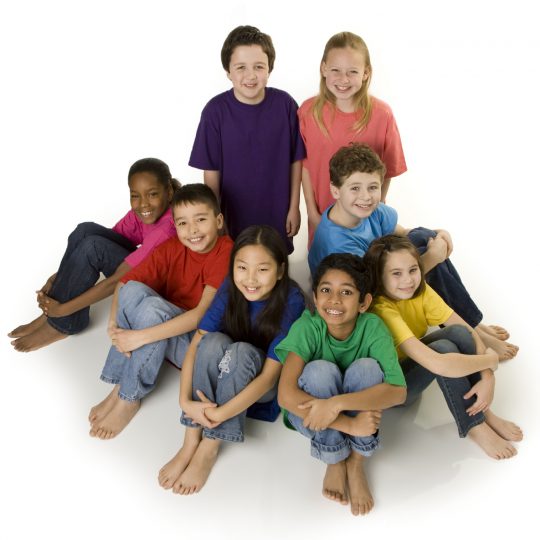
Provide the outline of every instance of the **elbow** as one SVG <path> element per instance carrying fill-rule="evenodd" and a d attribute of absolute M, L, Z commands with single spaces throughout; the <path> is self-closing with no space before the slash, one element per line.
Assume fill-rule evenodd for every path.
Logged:
<path fill-rule="evenodd" d="M 407 389 L 404 385 L 404 387 L 399 387 L 398 390 L 396 397 L 396 405 L 401 405 L 405 403 L 407 396 Z"/>

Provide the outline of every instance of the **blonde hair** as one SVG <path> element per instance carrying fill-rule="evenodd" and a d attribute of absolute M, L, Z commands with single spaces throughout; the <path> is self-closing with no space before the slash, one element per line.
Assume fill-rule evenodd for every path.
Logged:
<path fill-rule="evenodd" d="M 325 79 L 322 73 L 322 64 L 326 62 L 329 52 L 334 49 L 341 49 L 350 48 L 361 53 L 364 59 L 367 77 L 363 83 L 361 88 L 353 98 L 354 110 L 363 109 L 363 116 L 353 125 L 353 130 L 357 132 L 361 131 L 368 123 L 371 117 L 372 107 L 372 103 L 368 91 L 371 79 L 372 69 L 369 52 L 366 44 L 362 38 L 355 34 L 350 32 L 341 32 L 331 37 L 326 44 L 321 62 L 319 94 L 316 98 L 312 108 L 312 112 L 316 122 L 323 133 L 328 137 L 328 131 L 327 127 L 324 123 L 322 112 L 325 104 L 330 103 L 335 114 L 335 97 L 327 88 Z"/>

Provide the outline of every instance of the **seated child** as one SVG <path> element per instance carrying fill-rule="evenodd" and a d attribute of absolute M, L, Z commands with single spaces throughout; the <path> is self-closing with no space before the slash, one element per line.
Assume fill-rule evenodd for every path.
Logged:
<path fill-rule="evenodd" d="M 67 247 L 57 272 L 51 276 L 37 293 L 37 303 L 43 314 L 31 322 L 18 327 L 7 335 L 14 339 L 11 343 L 16 350 L 23 352 L 33 351 L 80 332 L 88 326 L 90 306 L 112 294 L 118 281 L 126 272 L 135 267 L 158 245 L 176 234 L 169 205 L 174 192 L 180 185 L 178 181 L 172 178 L 169 168 L 163 161 L 153 158 L 146 158 L 133 163 L 128 174 L 128 184 L 130 191 L 131 210 L 111 229 L 91 222 L 82 223 L 69 235 Z M 97 284 L 101 272 L 107 277 Z"/>
<path fill-rule="evenodd" d="M 382 410 L 404 402 L 406 395 L 405 382 L 389 332 L 379 317 L 366 313 L 371 301 L 369 278 L 361 258 L 350 254 L 333 254 L 325 258 L 317 269 L 313 279 L 313 287 L 316 310 L 313 314 L 307 310 L 291 328 L 288 335 L 276 348 L 277 355 L 284 364 L 278 391 L 279 404 L 286 409 L 284 416 L 286 424 L 311 439 L 311 455 L 328 465 L 323 483 L 323 495 L 342 504 L 350 504 L 353 515 L 369 513 L 374 503 L 362 464 L 379 446 L 378 428 Z"/>
<path fill-rule="evenodd" d="M 180 368 L 196 327 L 226 275 L 232 243 L 230 237 L 218 236 L 224 221 L 212 190 L 203 184 L 187 184 L 175 193 L 172 206 L 177 235 L 161 245 L 135 269 L 123 276 L 115 291 L 109 319 L 108 331 L 112 344 L 100 379 L 115 386 L 110 394 L 90 411 L 91 435 L 105 440 L 116 436 L 130 421 L 139 409 L 141 400 L 153 389 L 161 366 L 165 357 Z"/>
<path fill-rule="evenodd" d="M 414 245 L 404 236 L 388 235 L 373 241 L 364 258 L 374 277 L 377 294 L 371 309 L 384 320 L 393 336 L 407 384 L 408 392 L 406 404 L 415 401 L 432 381 L 436 379 L 456 422 L 460 437 L 469 437 L 491 457 L 497 459 L 509 458 L 518 453 L 510 441 L 522 440 L 522 432 L 518 426 L 495 415 L 490 407 L 494 395 L 495 379 L 493 372 L 498 366 L 498 357 L 494 350 L 485 347 L 475 331 L 442 300 L 424 280 L 422 261 Z M 443 329 L 427 334 L 428 326 L 444 325 Z"/>
<path fill-rule="evenodd" d="M 285 91 L 267 87 L 268 78 L 274 67 L 275 52 L 271 38 L 253 26 L 240 26 L 229 32 L 221 51 L 222 65 L 232 83 L 232 89 L 212 98 L 203 110 L 189 162 L 190 166 L 204 170 L 204 182 L 211 187 L 220 201 L 228 233 L 234 239 L 246 227 L 257 224 L 271 225 L 279 232 L 287 246 L 289 254 L 293 251 L 292 237 L 297 234 L 300 224 L 299 204 L 301 176 L 301 161 L 306 155 L 298 127 L 297 104 Z"/>
<path fill-rule="evenodd" d="M 301 314 L 305 305 L 304 296 L 298 285 L 289 276 L 286 246 L 277 231 L 270 226 L 250 226 L 237 237 L 231 254 L 229 274 L 200 323 L 186 355 L 181 377 L 180 404 L 183 410 L 181 422 L 186 427 L 183 445 L 175 457 L 159 471 L 159 484 L 180 494 L 192 494 L 201 490 L 217 458 L 218 451 L 222 442 L 243 442 L 245 415 L 273 422 L 279 413 L 276 397 L 276 384 L 282 367 L 273 348 L 286 336 L 291 325 Z"/>
<path fill-rule="evenodd" d="M 442 230 L 432 231 L 424 228 L 406 229 L 397 223 L 397 211 L 381 202 L 381 186 L 386 168 L 377 155 L 366 145 L 354 143 L 335 152 L 330 162 L 331 192 L 336 201 L 334 205 L 324 211 L 308 256 L 310 269 L 313 274 L 319 263 L 328 253 L 345 252 L 363 256 L 372 241 L 381 236 L 392 233 L 409 237 L 421 254 L 426 274 L 426 281 L 469 325 L 476 329 L 483 341 L 497 352 L 500 360 L 512 359 L 517 353 L 518 347 L 504 341 L 510 336 L 502 327 L 481 324 L 483 316 L 464 286 L 456 270 L 448 258 L 452 250 L 452 242 L 449 234 Z"/>

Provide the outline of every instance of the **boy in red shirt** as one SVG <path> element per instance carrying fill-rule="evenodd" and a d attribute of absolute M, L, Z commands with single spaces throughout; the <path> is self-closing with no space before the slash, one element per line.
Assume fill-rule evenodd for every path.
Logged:
<path fill-rule="evenodd" d="M 217 200 L 211 189 L 203 184 L 189 184 L 176 191 L 172 203 L 173 215 L 177 236 L 161 244 L 142 263 L 122 277 L 115 290 L 107 330 L 113 342 L 100 378 L 104 381 L 115 385 L 110 394 L 90 411 L 91 435 L 104 439 L 115 437 L 130 421 L 139 409 L 141 400 L 154 388 L 160 368 L 165 357 L 180 368 L 194 331 L 227 273 L 232 241 L 228 236 L 218 236 L 224 222 Z"/>

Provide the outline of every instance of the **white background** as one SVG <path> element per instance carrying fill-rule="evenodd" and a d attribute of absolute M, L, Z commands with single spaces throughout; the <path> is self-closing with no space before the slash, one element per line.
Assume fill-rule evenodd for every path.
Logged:
<path fill-rule="evenodd" d="M 385 1 L 294 2 L 50 1 L 3 2 L 0 11 L 0 139 L 2 191 L 2 326 L 4 333 L 38 315 L 33 293 L 56 268 L 70 232 L 78 222 L 89 220 L 111 225 L 128 209 L 127 172 L 132 162 L 147 155 L 162 158 L 182 182 L 201 181 L 202 174 L 186 166 L 201 109 L 213 95 L 230 88 L 218 58 L 226 33 L 239 24 L 253 24 L 272 36 L 278 54 L 270 84 L 289 91 L 299 103 L 317 92 L 319 60 L 327 38 L 345 29 L 363 36 L 370 48 L 374 70 L 371 92 L 391 104 L 401 132 L 409 171 L 391 185 L 388 202 L 399 210 L 401 224 L 448 228 L 455 239 L 454 261 L 489 321 L 506 326 L 521 349 L 519 356 L 499 369 L 494 411 L 520 422 L 526 436 L 515 459 L 498 463 L 486 457 L 471 442 L 460 440 L 436 386 L 429 389 L 419 407 L 387 413 L 383 426 L 384 448 L 371 460 L 368 471 L 377 505 L 369 517 L 357 517 L 319 495 L 324 467 L 308 456 L 308 441 L 279 424 L 249 423 L 246 444 L 225 448 L 203 492 L 187 499 L 164 491 L 157 485 L 157 470 L 176 452 L 182 436 L 177 401 L 178 373 L 167 365 L 160 385 L 125 432 L 111 442 L 88 437 L 87 412 L 109 389 L 98 378 L 108 347 L 104 328 L 109 300 L 93 308 L 93 323 L 85 333 L 30 354 L 15 353 L 4 337 L 2 355 L 0 488 L 3 502 L 0 534 L 4 537 L 111 538 L 342 538 L 352 535 L 412 538 L 501 538 L 528 530 L 534 519 L 538 474 L 538 356 L 535 352 L 538 261 L 537 209 L 539 92 L 538 61 L 540 46 L 532 2 L 453 2 Z M 292 259 L 293 274 L 305 284 L 305 224 Z"/>

